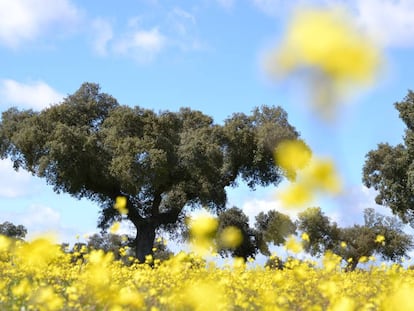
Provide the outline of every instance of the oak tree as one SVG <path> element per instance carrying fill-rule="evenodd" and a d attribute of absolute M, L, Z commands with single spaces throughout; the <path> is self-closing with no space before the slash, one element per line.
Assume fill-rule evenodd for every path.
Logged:
<path fill-rule="evenodd" d="M 298 132 L 288 123 L 286 111 L 279 107 L 263 107 L 254 109 L 251 114 L 237 113 L 225 120 L 223 124 L 216 124 L 211 117 L 190 108 L 181 108 L 178 112 L 162 111 L 157 113 L 149 109 L 120 105 L 114 97 L 100 91 L 99 85 L 85 82 L 75 93 L 64 98 L 62 102 L 39 111 L 11 108 L 2 113 L 0 128 L 0 158 L 10 158 L 15 169 L 24 169 L 47 181 L 57 193 L 64 192 L 78 198 L 87 198 L 97 203 L 102 208 L 98 226 L 105 229 L 113 222 L 126 217 L 137 229 L 135 241 L 137 259 L 144 261 L 146 255 L 151 254 L 157 228 L 173 228 L 184 216 L 185 207 L 196 208 L 203 206 L 214 212 L 224 210 L 226 206 L 226 189 L 230 186 L 236 186 L 238 180 L 243 180 L 252 190 L 257 186 L 277 185 L 282 180 L 282 171 L 273 163 L 273 150 L 282 140 L 298 138 Z M 112 207 L 118 196 L 126 197 L 128 213 L 124 216 Z"/>

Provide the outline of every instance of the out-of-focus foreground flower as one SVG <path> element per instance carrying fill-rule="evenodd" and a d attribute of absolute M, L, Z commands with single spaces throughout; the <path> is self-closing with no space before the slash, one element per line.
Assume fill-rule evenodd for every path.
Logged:
<path fill-rule="evenodd" d="M 338 194 L 341 190 L 341 182 L 333 162 L 329 159 L 322 159 L 313 155 L 311 150 L 302 140 L 289 140 L 281 143 L 275 150 L 274 153 L 275 162 L 283 171 L 285 175 L 290 182 L 285 188 L 280 189 L 277 193 L 278 197 L 286 207 L 303 207 L 310 203 L 318 193 L 331 194 Z"/>
<path fill-rule="evenodd" d="M 310 102 L 321 118 L 331 118 L 334 114 L 337 106 L 344 97 L 359 87 L 371 84 L 378 74 L 383 62 L 381 52 L 371 39 L 356 27 L 356 23 L 343 10 L 313 9 L 298 9 L 294 15 L 280 44 L 268 54 L 265 60 L 265 69 L 271 76 L 281 78 L 298 71 L 304 77 L 309 78 L 309 88 L 313 98 Z"/>

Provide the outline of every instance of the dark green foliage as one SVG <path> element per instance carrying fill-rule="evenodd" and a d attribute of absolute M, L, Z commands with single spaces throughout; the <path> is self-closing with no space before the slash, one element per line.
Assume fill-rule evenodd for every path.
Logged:
<path fill-rule="evenodd" d="M 256 221 L 255 226 L 256 230 L 260 233 L 265 246 L 265 247 L 262 251 L 263 254 L 268 255 L 269 251 L 267 247 L 267 243 L 272 243 L 277 246 L 285 243 L 287 236 L 292 235 L 296 233 L 296 225 L 291 221 L 290 217 L 284 214 L 274 210 L 269 210 L 267 213 L 261 212 L 256 216 Z"/>
<path fill-rule="evenodd" d="M 272 270 L 283 270 L 284 268 L 284 264 L 281 258 L 277 256 L 273 256 L 268 258 L 265 264 L 265 267 L 267 267 Z"/>
<path fill-rule="evenodd" d="M 12 108 L 3 112 L 0 127 L 0 158 L 11 158 L 16 169 L 22 168 L 46 180 L 58 192 L 66 192 L 77 198 L 89 198 L 101 206 L 100 228 L 106 229 L 114 221 L 123 218 L 113 207 L 116 197 L 121 195 L 127 197 L 128 218 L 137 229 L 136 247 L 138 259 L 144 260 L 146 254 L 151 254 L 156 230 L 160 228 L 175 230 L 179 221 L 184 219 L 183 208 L 205 206 L 214 212 L 223 211 L 226 205 L 226 187 L 235 186 L 237 177 L 241 177 L 252 189 L 257 185 L 277 185 L 283 176 L 273 162 L 273 150 L 281 140 L 297 138 L 298 134 L 288 122 L 286 113 L 280 107 L 264 107 L 255 109 L 251 115 L 235 114 L 220 125 L 214 123 L 212 118 L 200 112 L 185 107 L 178 112 L 158 112 L 138 107 L 121 106 L 112 96 L 101 92 L 98 84 L 84 83 L 74 94 L 67 97 L 61 103 L 37 112 L 29 110 L 22 111 Z"/>
<path fill-rule="evenodd" d="M 376 150 L 372 150 L 366 156 L 366 161 L 363 168 L 363 181 L 365 185 L 378 191 L 378 194 L 375 199 L 376 203 L 390 208 L 394 214 L 399 216 L 403 222 L 410 223 L 414 228 L 414 93 L 410 90 L 402 102 L 395 103 L 395 107 L 399 112 L 400 117 L 406 125 L 406 129 L 403 143 L 396 146 L 391 146 L 386 143 L 379 144 Z"/>
<path fill-rule="evenodd" d="M 343 258 L 347 263 L 346 270 L 354 270 L 362 256 L 369 257 L 378 253 L 384 260 L 400 261 L 403 257 L 408 257 L 408 252 L 413 248 L 413 241 L 411 236 L 402 231 L 403 224 L 394 217 L 387 217 L 377 213 L 372 209 L 365 209 L 364 214 L 365 224 L 344 228 L 340 228 L 321 212 L 320 208 L 310 208 L 299 214 L 298 229 L 308 234 L 310 241 L 305 243 L 305 250 L 314 255 L 319 255 L 329 250 Z M 379 235 L 385 238 L 383 243 L 376 240 Z M 341 245 L 342 242 L 346 243 Z"/>
<path fill-rule="evenodd" d="M 296 226 L 287 215 L 281 213 L 273 210 L 268 211 L 267 213 L 261 212 L 256 217 L 255 227 L 251 228 L 249 225 L 249 220 L 242 210 L 236 207 L 231 208 L 226 210 L 219 215 L 219 225 L 217 235 L 220 238 L 220 234 L 226 227 L 233 226 L 239 229 L 242 234 L 243 239 L 241 245 L 234 249 L 229 249 L 220 245 L 220 242 L 218 238 L 218 246 L 219 252 L 223 255 L 229 254 L 233 257 L 240 257 L 246 260 L 250 257 L 254 258 L 258 252 L 268 256 L 270 255 L 269 246 L 268 248 L 269 243 L 276 245 L 283 245 L 287 236 L 296 233 Z"/>
<path fill-rule="evenodd" d="M 328 250 L 332 250 L 338 243 L 339 239 L 339 229 L 336 223 L 332 223 L 328 217 L 324 215 L 319 207 L 312 207 L 314 208 L 309 208 L 302 212 L 298 216 L 298 229 L 303 232 L 307 233 L 310 239 L 311 243 L 305 243 L 304 249 L 312 255 L 323 254 Z"/>
<path fill-rule="evenodd" d="M 15 225 L 12 223 L 7 221 L 0 224 L 0 234 L 11 238 L 23 240 L 25 237 L 27 233 L 27 229 L 22 225 Z"/>
<path fill-rule="evenodd" d="M 217 237 L 218 251 L 223 255 L 229 254 L 233 257 L 239 257 L 245 260 L 250 257 L 254 258 L 260 248 L 261 238 L 257 231 L 249 227 L 249 220 L 242 210 L 236 207 L 233 207 L 222 212 L 219 216 L 219 224 L 217 232 Z M 240 245 L 233 249 L 224 247 L 220 242 L 220 236 L 224 229 L 230 226 L 237 227 L 240 231 L 242 236 L 242 241 Z"/>

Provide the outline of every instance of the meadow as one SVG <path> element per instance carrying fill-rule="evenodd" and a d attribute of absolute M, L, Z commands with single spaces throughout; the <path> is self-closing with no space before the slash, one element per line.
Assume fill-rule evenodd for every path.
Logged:
<path fill-rule="evenodd" d="M 133 257 L 127 257 L 124 248 L 121 252 L 127 263 L 115 259 L 113 253 L 105 253 L 101 250 L 88 251 L 84 249 L 70 254 L 44 236 L 28 242 L 15 241 L 0 235 L 0 310 L 170 310 L 359 310 L 413 310 L 414 270 L 405 269 L 400 265 L 374 265 L 366 269 L 345 273 L 341 267 L 339 258 L 329 253 L 325 255 L 319 266 L 293 258 L 280 270 L 245 264 L 242 260 L 235 259 L 232 263 L 220 268 L 213 262 L 205 261 L 194 253 L 180 253 L 168 260 L 161 262 L 157 260 L 143 264 L 137 263 Z"/>

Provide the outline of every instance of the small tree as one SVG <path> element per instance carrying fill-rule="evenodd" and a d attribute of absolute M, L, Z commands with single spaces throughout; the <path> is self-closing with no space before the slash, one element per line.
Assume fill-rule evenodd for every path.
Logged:
<path fill-rule="evenodd" d="M 271 243 L 277 246 L 286 243 L 286 236 L 292 235 L 296 233 L 296 226 L 291 220 L 289 216 L 274 210 L 269 210 L 267 213 L 261 212 L 256 216 L 256 220 L 255 227 L 261 236 L 264 243 L 265 251 L 262 251 L 263 254 L 268 255 L 270 254 L 267 244 Z"/>
<path fill-rule="evenodd" d="M 233 257 L 238 257 L 242 258 L 246 261 L 250 257 L 254 258 L 261 247 L 261 241 L 259 233 L 249 226 L 249 221 L 248 216 L 239 208 L 233 207 L 226 210 L 221 213 L 218 218 L 219 224 L 217 232 L 217 240 L 218 250 L 223 256 L 229 254 Z M 221 242 L 220 238 L 225 230 L 230 227 L 237 228 L 241 236 L 241 243 L 235 247 L 227 247 Z"/>
<path fill-rule="evenodd" d="M 27 233 L 27 229 L 22 225 L 15 225 L 12 223 L 7 221 L 0 224 L 0 234 L 11 238 L 23 240 L 25 237 Z"/>
<path fill-rule="evenodd" d="M 408 257 L 408 252 L 413 246 L 413 242 L 412 237 L 404 233 L 402 229 L 403 224 L 394 217 L 386 217 L 377 213 L 372 209 L 365 209 L 364 214 L 365 224 L 344 228 L 340 228 L 321 212 L 320 208 L 311 208 L 299 214 L 298 226 L 299 230 L 307 233 L 309 237 L 309 241 L 305 244 L 305 250 L 314 255 L 319 255 L 328 250 L 341 257 L 346 263 L 346 271 L 353 271 L 363 257 L 368 258 L 376 254 L 380 255 L 384 260 L 400 261 L 404 257 Z"/>

